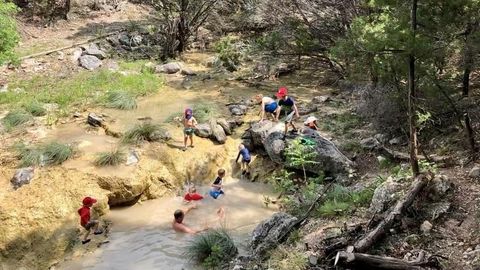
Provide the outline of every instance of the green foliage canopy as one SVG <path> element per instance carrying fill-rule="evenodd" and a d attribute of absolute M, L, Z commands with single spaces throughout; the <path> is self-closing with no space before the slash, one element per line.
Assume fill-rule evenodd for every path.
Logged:
<path fill-rule="evenodd" d="M 19 41 L 19 35 L 17 32 L 17 27 L 16 22 L 14 16 L 18 10 L 16 6 L 12 3 L 7 2 L 4 0 L 0 0 L 0 65 L 4 64 L 5 62 L 13 60 L 16 57 L 13 50 Z"/>

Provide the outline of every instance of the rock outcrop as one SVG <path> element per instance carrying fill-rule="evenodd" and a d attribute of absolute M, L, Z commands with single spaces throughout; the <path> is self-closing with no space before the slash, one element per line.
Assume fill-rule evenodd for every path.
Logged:
<path fill-rule="evenodd" d="M 34 173 L 34 168 L 33 167 L 29 167 L 25 168 L 17 169 L 14 175 L 10 181 L 12 185 L 15 190 L 19 188 L 24 185 L 29 184 L 32 179 L 33 179 Z"/>
<path fill-rule="evenodd" d="M 297 221 L 297 218 L 289 214 L 282 212 L 280 212 L 273 215 L 268 219 L 264 221 L 256 227 L 252 233 L 251 250 L 254 255 L 258 257 L 262 257 L 269 251 L 277 246 L 282 237 L 283 237 L 290 231 Z"/>
<path fill-rule="evenodd" d="M 80 66 L 81 66 L 86 69 L 91 70 L 93 70 L 101 66 L 102 65 L 102 61 L 96 57 L 91 55 L 82 55 L 79 59 Z"/>
<path fill-rule="evenodd" d="M 174 74 L 178 72 L 182 69 L 182 68 L 180 64 L 177 62 L 173 62 L 165 64 L 157 66 L 156 65 L 155 72 L 158 73 Z"/>

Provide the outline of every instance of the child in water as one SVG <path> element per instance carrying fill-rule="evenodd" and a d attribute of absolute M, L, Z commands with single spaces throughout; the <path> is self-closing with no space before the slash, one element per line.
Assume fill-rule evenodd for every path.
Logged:
<path fill-rule="evenodd" d="M 190 147 L 194 148 L 193 143 L 193 136 L 197 123 L 196 119 L 193 116 L 193 110 L 189 108 L 185 110 L 183 122 L 184 126 L 184 146 L 183 151 L 187 151 L 187 141 L 189 137 L 190 139 Z"/>
<path fill-rule="evenodd" d="M 222 195 L 224 195 L 223 186 L 223 179 L 225 175 L 225 170 L 223 169 L 219 169 L 217 178 L 216 178 L 211 186 L 211 189 L 209 193 L 212 198 L 216 199 Z"/>
<path fill-rule="evenodd" d="M 241 168 L 242 172 L 242 176 L 245 175 L 247 175 L 247 177 L 250 173 L 250 167 L 249 165 L 251 161 L 251 157 L 248 149 L 242 144 L 240 144 L 238 148 L 239 148 L 239 152 L 236 159 L 236 163 L 237 162 L 241 155 L 242 157 Z"/>
<path fill-rule="evenodd" d="M 202 200 L 203 198 L 203 196 L 197 193 L 196 187 L 192 186 L 190 188 L 189 186 L 188 192 L 185 194 L 184 199 L 185 202 L 188 202 Z"/>

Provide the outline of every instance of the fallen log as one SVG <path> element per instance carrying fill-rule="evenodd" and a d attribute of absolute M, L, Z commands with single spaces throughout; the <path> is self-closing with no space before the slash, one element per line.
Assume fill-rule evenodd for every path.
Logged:
<path fill-rule="evenodd" d="M 353 245 L 356 252 L 364 252 L 371 248 L 374 243 L 382 237 L 392 226 L 405 211 L 413 202 L 416 197 L 422 190 L 426 185 L 430 178 L 434 178 L 430 175 L 428 176 L 422 174 L 417 176 L 410 189 L 406 195 L 400 200 L 397 203 L 391 212 L 379 223 L 375 229 L 371 231 Z"/>
<path fill-rule="evenodd" d="M 355 269 L 371 269 L 394 270 L 422 270 L 426 268 L 422 267 L 428 263 L 424 259 L 424 252 L 421 252 L 418 257 L 415 261 L 407 261 L 390 257 L 379 256 L 359 253 L 353 253 L 342 251 L 337 253 L 334 265 L 337 266 L 351 267 L 355 267 Z"/>
<path fill-rule="evenodd" d="M 388 148 L 380 144 L 377 145 L 379 151 L 383 154 L 387 156 L 392 159 L 402 161 L 408 161 L 411 159 L 410 158 L 409 154 L 398 151 L 391 149 Z M 432 161 L 436 163 L 442 163 L 451 164 L 453 161 L 451 157 L 447 156 L 431 156 L 427 157 L 423 155 L 418 155 L 418 160 L 423 160 Z"/>

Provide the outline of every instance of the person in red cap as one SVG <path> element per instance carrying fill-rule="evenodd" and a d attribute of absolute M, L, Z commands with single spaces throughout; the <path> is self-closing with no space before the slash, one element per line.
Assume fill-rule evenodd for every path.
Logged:
<path fill-rule="evenodd" d="M 187 141 L 189 137 L 190 139 L 190 147 L 193 148 L 193 136 L 197 123 L 196 119 L 193 116 L 193 110 L 189 108 L 187 108 L 184 113 L 184 117 L 183 121 L 184 125 L 184 148 L 181 150 L 186 151 L 187 149 Z"/>
<path fill-rule="evenodd" d="M 290 97 L 288 95 L 288 89 L 285 87 L 280 87 L 276 95 L 279 100 L 278 103 L 279 107 L 276 112 L 276 119 L 278 122 L 281 111 L 283 111 L 285 116 L 285 129 L 284 134 L 287 135 L 288 129 L 288 125 L 291 125 L 293 128 L 293 132 L 297 132 L 297 130 L 293 122 L 294 118 L 299 118 L 299 112 L 294 100 Z"/>
<path fill-rule="evenodd" d="M 99 220 L 91 220 L 90 213 L 90 209 L 97 200 L 91 197 L 85 197 L 82 202 L 83 202 L 83 207 L 81 207 L 78 211 L 78 212 L 80 216 L 80 225 L 88 231 L 85 235 L 83 241 L 82 239 L 82 244 L 85 244 L 91 241 L 88 237 L 92 229 L 94 230 L 94 235 L 98 235 L 104 233 L 99 229 L 98 228 L 99 224 Z"/>

